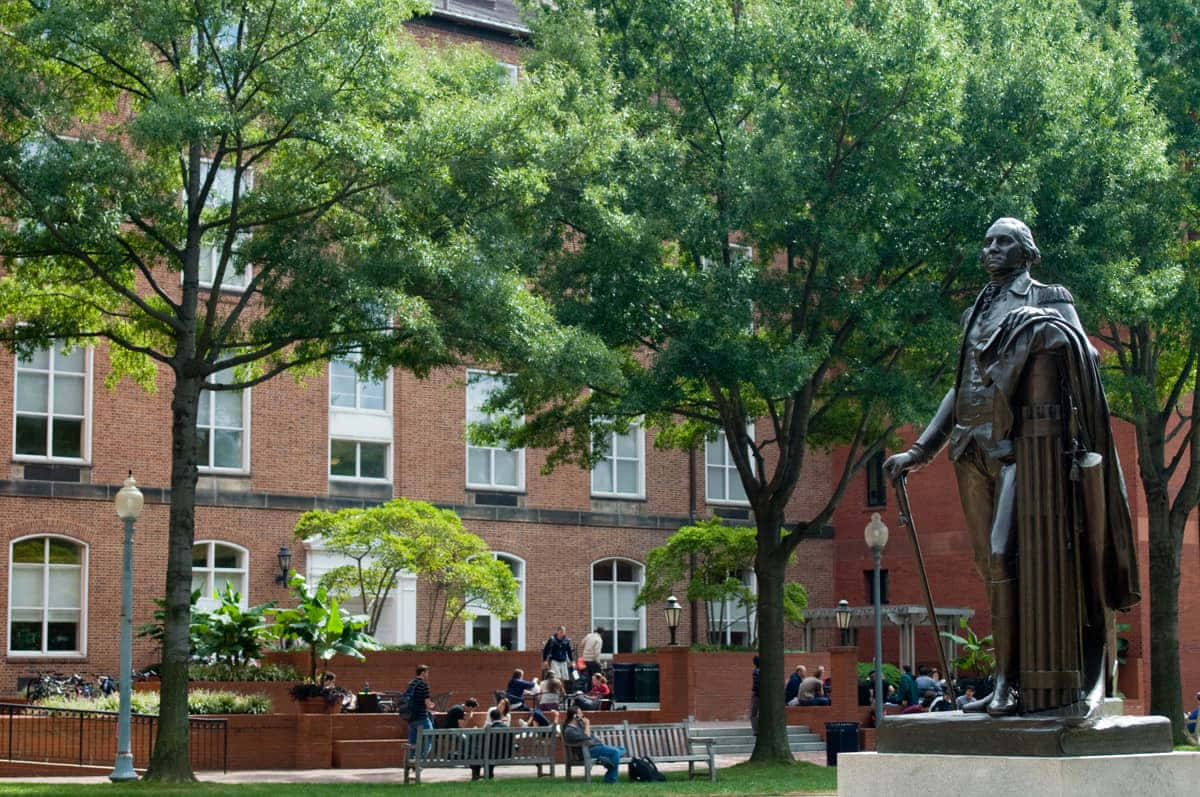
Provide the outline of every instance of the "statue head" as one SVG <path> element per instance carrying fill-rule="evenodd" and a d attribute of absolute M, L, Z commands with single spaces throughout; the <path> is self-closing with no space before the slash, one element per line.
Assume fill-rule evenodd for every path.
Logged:
<path fill-rule="evenodd" d="M 1041 261 L 1041 254 L 1034 241 L 1031 231 L 1022 220 L 1003 216 L 992 223 L 985 235 L 984 244 L 980 256 L 980 262 L 990 274 L 997 275 L 1027 269 L 1031 265 Z"/>

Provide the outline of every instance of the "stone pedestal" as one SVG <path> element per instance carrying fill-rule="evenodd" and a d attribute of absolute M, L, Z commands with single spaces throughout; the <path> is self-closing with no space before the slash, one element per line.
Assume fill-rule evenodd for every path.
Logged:
<path fill-rule="evenodd" d="M 1193 793 L 1200 782 L 1200 753 L 1171 752 L 1150 754 L 1044 757 L 1016 757 L 973 755 L 842 753 L 838 756 L 838 797 L 960 797 L 973 794 L 1003 797 L 1121 797 L 1181 795 Z"/>
<path fill-rule="evenodd" d="M 1113 716 L 1090 720 L 1032 715 L 992 718 L 985 714 L 954 711 L 888 716 L 877 731 L 877 749 L 880 753 L 1055 757 L 1127 754 L 1167 753 L 1173 750 L 1170 722 L 1163 716 Z"/>

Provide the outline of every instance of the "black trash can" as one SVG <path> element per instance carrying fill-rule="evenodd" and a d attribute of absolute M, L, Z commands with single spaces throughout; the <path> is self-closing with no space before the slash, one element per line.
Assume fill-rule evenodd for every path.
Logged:
<path fill-rule="evenodd" d="M 612 699 L 616 705 L 634 702 L 634 663 L 619 663 L 613 662 L 612 667 Z"/>
<path fill-rule="evenodd" d="M 844 753 L 859 752 L 858 737 L 860 724 L 856 722 L 825 722 L 826 738 L 827 766 L 836 766 L 838 753 Z"/>
<path fill-rule="evenodd" d="M 633 701 L 639 703 L 655 703 L 659 701 L 659 667 L 657 663 L 638 663 L 634 665 L 633 685 Z"/>

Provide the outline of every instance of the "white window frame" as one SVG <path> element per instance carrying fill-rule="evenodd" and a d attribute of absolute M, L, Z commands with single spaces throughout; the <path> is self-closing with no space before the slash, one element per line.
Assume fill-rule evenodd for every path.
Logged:
<path fill-rule="evenodd" d="M 193 548 L 203 545 L 207 547 L 206 562 L 205 567 L 192 567 L 193 576 L 198 573 L 206 573 L 206 589 L 202 589 L 197 605 L 198 609 L 210 611 L 220 605 L 213 597 L 214 590 L 223 594 L 227 581 L 222 581 L 219 588 L 216 583 L 218 575 L 224 573 L 241 574 L 243 583 L 241 591 L 240 606 L 246 609 L 249 605 L 250 577 L 250 553 L 248 548 L 229 541 L 213 538 L 194 541 Z M 215 552 L 215 545 L 222 545 L 236 550 L 242 563 L 241 568 L 218 568 L 214 566 Z"/>
<path fill-rule="evenodd" d="M 221 166 L 207 196 L 205 206 L 211 208 L 223 203 L 232 201 L 232 183 L 236 166 Z M 212 279 L 216 274 L 220 259 L 221 246 L 209 246 L 202 243 L 200 248 L 199 259 L 198 281 L 201 288 L 212 289 L 213 285 Z M 242 292 L 248 287 L 253 275 L 252 265 L 247 262 L 241 275 L 237 274 L 230 266 L 221 284 L 220 290 L 236 293 Z M 253 189 L 253 168 L 244 171 L 241 197 Z M 220 190 L 223 186 L 222 174 L 230 174 L 228 194 Z M 201 159 L 202 167 L 211 168 L 213 164 L 211 160 Z M 207 267 L 208 279 L 203 278 Z M 242 234 L 239 239 L 246 237 Z"/>
<path fill-rule="evenodd" d="M 710 615 L 717 616 L 724 616 L 730 618 L 737 618 L 726 622 L 725 627 L 717 630 L 722 640 L 714 644 L 732 645 L 731 636 L 734 631 L 744 631 L 747 635 L 746 645 L 753 645 L 757 640 L 757 602 L 752 603 L 747 614 L 732 599 L 726 599 L 722 601 L 708 601 L 711 607 L 718 611 L 710 611 Z M 757 577 L 753 569 L 749 568 L 741 573 L 741 581 L 749 587 L 753 595 L 757 597 Z M 709 640 L 711 644 L 714 629 L 709 628 Z M 738 624 L 745 624 L 744 628 Z"/>
<path fill-rule="evenodd" d="M 518 65 L 510 62 L 500 61 L 499 64 L 504 71 L 504 75 L 501 81 L 515 86 L 519 80 L 520 69 Z"/>
<path fill-rule="evenodd" d="M 210 401 L 209 410 L 209 424 L 205 427 L 201 427 L 198 412 L 197 428 L 209 428 L 209 449 L 206 460 L 211 463 L 213 459 L 213 447 L 215 443 L 214 431 L 218 428 L 215 424 L 215 404 L 216 396 L 221 393 L 240 392 L 242 404 L 242 453 L 240 467 L 221 467 L 210 465 L 198 465 L 199 472 L 205 474 L 249 474 L 250 459 L 251 411 L 251 388 L 244 388 L 239 391 L 222 391 L 202 390 L 198 399 L 202 402 L 206 400 Z M 208 381 L 212 382 L 216 377 L 229 372 L 229 368 L 210 375 Z M 234 427 L 218 427 L 222 429 L 231 429 Z"/>
<path fill-rule="evenodd" d="M 593 466 L 591 473 L 591 496 L 607 498 L 645 499 L 645 432 L 642 418 L 630 422 L 627 434 L 632 435 L 636 449 L 635 458 L 617 456 L 616 441 L 619 433 L 610 429 L 606 434 L 606 450 L 601 458 Z M 617 461 L 636 461 L 637 481 L 635 490 L 631 492 L 619 490 L 617 486 Z M 595 474 L 598 468 L 608 468 L 611 478 L 612 490 L 606 491 L 596 489 Z"/>
<path fill-rule="evenodd" d="M 751 505 L 748 499 L 729 499 L 730 492 L 729 485 L 733 479 L 740 487 L 740 479 L 724 429 L 719 429 L 717 433 L 717 441 L 705 441 L 705 500 L 707 504 L 745 507 Z M 721 468 L 723 477 L 724 498 L 714 498 L 711 493 L 712 481 L 709 477 L 709 468 Z M 727 441 L 721 448 L 725 457 L 721 463 L 710 461 L 709 454 L 712 444 L 722 440 Z M 755 426 L 753 422 L 748 422 L 746 428 L 748 436 L 753 440 L 755 436 Z M 752 451 L 748 451 L 752 473 L 755 467 Z"/>
<path fill-rule="evenodd" d="M 525 472 L 525 448 L 508 450 L 502 447 L 473 445 L 467 440 L 464 465 L 464 476 L 467 488 L 493 491 L 524 492 L 526 483 Z M 482 422 L 494 416 L 471 408 L 471 383 L 486 380 L 493 383 L 505 379 L 506 375 L 496 372 L 468 368 L 467 373 L 466 406 L 466 423 Z M 516 470 L 517 482 L 516 486 L 495 483 L 495 458 L 497 452 L 511 453 L 516 454 Z M 489 471 L 492 481 L 488 483 L 479 483 L 470 481 L 470 454 L 472 449 L 487 452 L 489 459 Z M 523 422 L 523 417 L 517 422 Z"/>
<path fill-rule="evenodd" d="M 643 604 L 634 610 L 638 624 L 634 651 L 621 650 L 619 646 L 618 621 L 634 619 L 630 617 L 618 617 L 618 585 L 634 584 L 639 592 L 645 583 L 645 565 L 629 557 L 610 556 L 593 560 L 589 566 L 589 593 L 591 622 L 589 628 L 603 627 L 611 632 L 612 648 L 611 653 L 622 653 L 633 652 L 646 647 L 646 608 Z M 633 565 L 637 572 L 637 580 L 628 582 L 612 580 L 608 581 L 596 581 L 595 576 L 595 567 L 600 563 L 622 561 Z M 596 612 L 595 590 L 598 584 L 608 585 L 613 608 L 612 614 L 607 616 L 598 616 Z"/>
<path fill-rule="evenodd" d="M 333 401 L 334 391 L 335 368 L 342 363 L 352 366 L 358 355 L 352 355 L 331 361 L 328 371 L 329 387 L 328 409 L 329 413 L 327 456 L 327 473 L 329 480 L 342 482 L 389 483 L 393 480 L 394 455 L 393 402 L 393 382 L 391 369 L 379 383 L 383 388 L 383 409 L 362 408 L 363 385 L 369 382 L 354 372 L 354 406 L 335 405 Z M 386 446 L 384 476 L 361 476 L 361 448 L 365 444 Z M 355 444 L 355 475 L 337 474 L 332 473 L 334 441 Z"/>
<path fill-rule="evenodd" d="M 8 611 L 8 621 L 6 630 L 7 654 L 10 658 L 33 659 L 58 658 L 83 658 L 87 656 L 88 626 L 88 585 L 90 548 L 87 543 L 61 534 L 38 533 L 21 536 L 10 541 L 8 551 L 9 564 L 7 597 Z M 14 567 L 33 566 L 13 562 L 13 545 L 31 539 L 58 539 L 66 541 L 80 549 L 80 565 L 51 565 L 43 554 L 42 571 L 43 603 L 41 607 L 43 628 L 42 639 L 42 651 L 13 650 L 12 641 L 13 610 L 12 577 Z M 51 567 L 61 568 L 78 567 L 80 580 L 80 596 L 78 642 L 78 649 L 73 651 L 46 651 L 48 634 L 46 629 L 49 607 L 49 571 Z M 40 607 L 15 607 L 29 609 Z"/>
<path fill-rule="evenodd" d="M 53 345 L 47 348 L 48 364 L 46 369 L 23 366 L 20 358 L 14 357 L 12 440 L 14 461 L 41 463 L 88 464 L 91 460 L 92 441 L 94 351 L 92 347 L 77 347 L 84 353 L 83 390 L 82 402 L 83 408 L 81 439 L 81 457 L 57 457 L 52 455 L 53 426 L 55 417 L 54 406 L 54 382 L 56 370 L 54 364 L 61 347 Z M 17 415 L 39 415 L 41 413 L 19 412 L 17 408 L 20 373 L 24 372 L 47 375 L 46 415 L 48 419 L 46 447 L 47 454 L 42 455 L 17 453 Z M 77 376 L 76 372 L 61 371 L 73 377 Z M 62 418 L 76 418 L 72 415 L 59 414 Z"/>
<path fill-rule="evenodd" d="M 518 583 L 518 594 L 521 610 L 516 619 L 516 635 L 514 651 L 526 651 L 525 621 L 526 617 L 526 575 L 528 571 L 527 562 L 522 557 L 503 551 L 492 551 L 492 559 L 504 559 L 517 564 L 520 575 L 514 574 Z M 489 619 L 490 645 L 499 647 L 501 625 L 502 621 L 482 607 L 474 608 L 467 606 L 476 615 L 475 619 L 465 622 L 465 646 L 470 647 L 474 646 L 474 624 L 477 620 L 485 617 Z"/>

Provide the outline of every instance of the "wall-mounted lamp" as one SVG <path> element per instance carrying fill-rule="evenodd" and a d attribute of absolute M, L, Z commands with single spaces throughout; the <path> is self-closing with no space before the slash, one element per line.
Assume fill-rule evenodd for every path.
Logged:
<path fill-rule="evenodd" d="M 277 556 L 279 572 L 275 577 L 275 583 L 281 585 L 286 585 L 288 581 L 292 556 L 287 546 L 286 544 L 279 549 Z"/>

